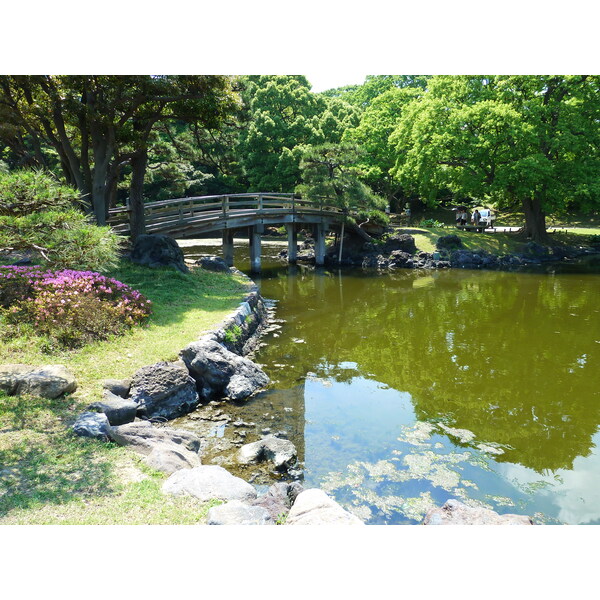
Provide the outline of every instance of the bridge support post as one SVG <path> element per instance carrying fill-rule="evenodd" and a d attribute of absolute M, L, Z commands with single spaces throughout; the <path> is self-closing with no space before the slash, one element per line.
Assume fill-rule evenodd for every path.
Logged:
<path fill-rule="evenodd" d="M 234 231 L 230 229 L 223 229 L 222 234 L 223 258 L 226 264 L 231 267 L 234 263 L 234 248 L 233 239 Z"/>
<path fill-rule="evenodd" d="M 250 255 L 251 271 L 258 273 L 261 271 L 261 246 L 262 226 L 258 227 L 253 227 L 249 228 Z"/>
<path fill-rule="evenodd" d="M 288 241 L 288 262 L 293 264 L 297 262 L 297 232 L 295 224 L 291 223 L 286 225 Z"/>
<path fill-rule="evenodd" d="M 325 237 L 327 228 L 325 224 L 321 223 L 317 223 L 314 228 L 315 250 L 315 264 L 318 266 L 324 266 L 325 250 Z"/>

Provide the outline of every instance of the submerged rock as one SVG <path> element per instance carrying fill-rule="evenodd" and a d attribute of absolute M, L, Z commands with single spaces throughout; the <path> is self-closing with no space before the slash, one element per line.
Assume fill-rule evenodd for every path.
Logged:
<path fill-rule="evenodd" d="M 238 454 L 238 461 L 242 464 L 253 464 L 265 461 L 271 462 L 277 470 L 285 470 L 294 465 L 297 459 L 297 452 L 293 443 L 288 440 L 278 438 L 273 435 L 269 435 L 259 441 L 247 444 L 241 447 Z"/>
<path fill-rule="evenodd" d="M 184 495 L 189 495 L 204 501 L 215 499 L 226 501 L 237 500 L 244 502 L 251 502 L 256 499 L 257 493 L 254 487 L 240 478 L 234 476 L 222 467 L 215 465 L 206 465 L 187 470 L 183 469 L 172 474 L 165 482 L 162 487 L 163 493 L 179 496 Z"/>
<path fill-rule="evenodd" d="M 300 493 L 293 504 L 286 520 L 285 525 L 365 525 L 361 520 L 344 509 L 335 501 L 329 497 L 326 493 L 319 489 L 309 489 Z"/>
<path fill-rule="evenodd" d="M 428 511 L 422 523 L 424 525 L 532 525 L 534 521 L 529 517 L 524 515 L 508 514 L 500 515 L 491 509 L 470 507 L 455 499 L 450 499 L 440 508 L 435 508 Z"/>

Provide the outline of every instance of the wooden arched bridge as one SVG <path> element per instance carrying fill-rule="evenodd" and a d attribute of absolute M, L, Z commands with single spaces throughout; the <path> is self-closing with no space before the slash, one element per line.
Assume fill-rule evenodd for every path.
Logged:
<path fill-rule="evenodd" d="M 222 235 L 224 258 L 228 265 L 233 266 L 233 238 L 235 233 L 246 230 L 249 236 L 252 271 L 260 271 L 261 239 L 265 226 L 286 225 L 288 235 L 288 260 L 295 263 L 297 255 L 297 230 L 304 228 L 312 228 L 315 244 L 315 258 L 317 266 L 324 264 L 325 248 L 325 235 L 330 228 L 344 227 L 346 211 L 326 203 L 304 200 L 293 194 L 271 193 L 247 193 L 215 196 L 193 197 L 153 202 L 144 205 L 145 226 L 147 234 L 160 233 L 176 238 L 188 238 L 219 231 Z M 125 235 L 129 233 L 130 207 L 110 209 L 108 222 L 116 232 Z"/>

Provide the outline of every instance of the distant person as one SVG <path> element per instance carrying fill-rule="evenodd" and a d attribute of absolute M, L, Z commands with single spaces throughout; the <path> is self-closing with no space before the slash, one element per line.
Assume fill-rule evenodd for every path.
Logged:
<path fill-rule="evenodd" d="M 468 214 L 466 210 L 463 210 L 461 214 L 461 217 L 460 222 L 461 226 L 465 226 L 467 222 L 468 218 Z"/>
<path fill-rule="evenodd" d="M 479 227 L 479 226 L 481 219 L 481 215 L 477 208 L 473 213 L 472 216 L 471 220 L 475 227 Z"/>
<path fill-rule="evenodd" d="M 409 224 L 410 226 L 411 216 L 411 210 L 409 206 L 408 205 L 405 209 L 405 213 L 407 218 L 407 224 Z"/>

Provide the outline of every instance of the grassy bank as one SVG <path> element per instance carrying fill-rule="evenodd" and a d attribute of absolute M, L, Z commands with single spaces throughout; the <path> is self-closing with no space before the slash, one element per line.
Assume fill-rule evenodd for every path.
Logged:
<path fill-rule="evenodd" d="M 192 499 L 164 499 L 159 490 L 165 476 L 143 467 L 138 456 L 126 448 L 77 437 L 70 433 L 68 426 L 88 404 L 101 396 L 102 379 L 130 377 L 139 367 L 162 360 L 173 360 L 184 346 L 215 326 L 238 305 L 247 289 L 241 277 L 200 271 L 186 275 L 171 270 L 153 269 L 123 264 L 108 275 L 136 288 L 153 302 L 153 314 L 147 325 L 117 338 L 91 344 L 75 351 L 62 351 L 51 347 L 47 339 L 36 337 L 26 326 L 21 335 L 10 339 L 0 339 L 0 363 L 63 364 L 75 373 L 80 386 L 73 395 L 55 400 L 0 395 L 0 524 L 30 524 L 69 523 L 73 524 L 194 523 L 204 518 L 208 507 Z"/>

